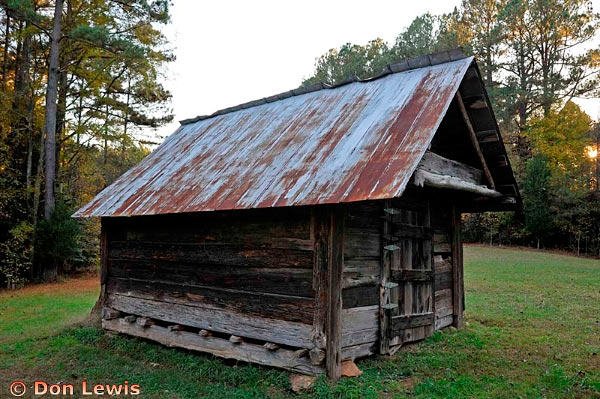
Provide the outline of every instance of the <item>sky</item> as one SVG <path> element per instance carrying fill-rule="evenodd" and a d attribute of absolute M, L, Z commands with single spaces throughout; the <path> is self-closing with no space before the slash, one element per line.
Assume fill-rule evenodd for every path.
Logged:
<path fill-rule="evenodd" d="M 176 54 L 176 61 L 169 64 L 164 83 L 173 95 L 172 105 L 176 120 L 149 135 L 167 136 L 177 128 L 179 120 L 209 114 L 219 109 L 268 96 L 295 88 L 313 71 L 316 58 L 328 50 L 348 42 L 363 44 L 378 37 L 390 42 L 417 16 L 427 12 L 438 14 L 451 12 L 461 0 L 380 1 L 376 2 L 344 0 L 267 1 L 263 0 L 245 1 L 220 0 L 216 1 L 173 0 L 171 25 L 164 30 Z M 600 114 L 600 102 L 587 100 L 581 105 L 596 120 Z M 600 10 L 600 0 L 594 0 L 594 11 Z"/>

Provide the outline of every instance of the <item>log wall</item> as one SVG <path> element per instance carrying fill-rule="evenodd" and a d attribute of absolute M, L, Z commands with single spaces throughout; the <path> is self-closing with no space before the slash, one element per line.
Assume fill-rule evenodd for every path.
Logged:
<path fill-rule="evenodd" d="M 312 335 L 315 303 L 313 285 L 314 241 L 311 230 L 311 210 L 307 208 L 283 208 L 264 211 L 221 212 L 198 215 L 180 215 L 103 219 L 107 249 L 105 306 L 129 314 L 148 317 L 165 322 L 255 339 L 298 348 L 310 348 L 314 346 Z"/>

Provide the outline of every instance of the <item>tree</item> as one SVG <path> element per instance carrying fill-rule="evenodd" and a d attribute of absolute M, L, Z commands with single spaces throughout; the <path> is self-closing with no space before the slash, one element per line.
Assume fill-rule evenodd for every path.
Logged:
<path fill-rule="evenodd" d="M 364 45 L 346 43 L 338 49 L 331 49 L 316 59 L 314 74 L 303 81 L 301 85 L 307 85 L 318 82 L 324 82 L 330 84 L 336 84 L 353 77 L 364 78 L 372 77 L 383 71 L 387 64 L 418 56 L 440 50 L 453 48 L 457 47 L 458 43 L 455 33 L 445 28 L 449 16 L 435 16 L 427 13 L 415 18 L 408 27 L 397 36 L 395 43 L 391 46 L 380 38 L 375 39 Z"/>
<path fill-rule="evenodd" d="M 485 86 L 489 90 L 495 87 L 494 77 L 497 72 L 499 67 L 498 63 L 502 52 L 503 26 L 500 15 L 506 4 L 506 0 L 463 0 L 461 4 L 461 14 L 458 23 L 454 25 L 457 30 L 457 36 L 460 43 L 464 45 L 469 52 L 477 56 L 482 73 Z"/>
<path fill-rule="evenodd" d="M 391 50 L 394 59 L 397 61 L 414 57 L 426 54 L 456 46 L 446 42 L 442 44 L 440 38 L 442 30 L 442 18 L 427 13 L 416 17 L 407 28 L 398 35 L 396 39 L 395 44 Z"/>
<path fill-rule="evenodd" d="M 545 116 L 532 119 L 526 132 L 526 136 L 536 151 L 544 155 L 547 159 L 554 176 L 566 175 L 583 185 L 587 185 L 592 181 L 587 175 L 591 170 L 590 160 L 586 156 L 585 148 L 588 143 L 588 135 L 592 128 L 592 120 L 582 109 L 570 100 L 564 106 L 558 109 L 554 108 Z"/>
<path fill-rule="evenodd" d="M 597 85 L 597 50 L 585 50 L 585 46 L 594 36 L 598 30 L 598 15 L 592 12 L 590 2 L 585 0 L 510 0 L 501 11 L 499 15 L 502 26 L 504 39 L 502 45 L 505 52 L 498 66 L 505 75 L 500 93 L 505 99 L 502 103 L 505 108 L 500 113 L 505 120 L 513 115 L 516 128 L 513 133 L 515 148 L 520 158 L 526 159 L 532 154 L 524 133 L 530 117 L 540 111 L 547 115 L 556 103 L 564 102 L 574 98 L 593 94 Z"/>
<path fill-rule="evenodd" d="M 44 215 L 46 220 L 49 220 L 54 208 L 55 201 L 54 188 L 56 172 L 56 122 L 59 68 L 59 53 L 60 49 L 59 44 L 61 38 L 62 24 L 62 20 L 63 0 L 55 0 L 55 5 L 53 21 L 53 26 L 50 41 L 50 51 L 48 65 L 48 79 L 46 93 L 45 116 L 44 130 L 46 137 L 45 148 L 46 146 L 45 173 L 45 192 Z"/>
<path fill-rule="evenodd" d="M 600 53 L 597 49 L 579 51 L 580 48 L 594 38 L 600 26 L 600 20 L 598 14 L 593 13 L 590 0 L 529 0 L 529 38 L 532 44 L 536 75 L 536 100 L 546 116 L 556 102 L 587 95 L 595 90 L 598 84 L 596 62 Z"/>
<path fill-rule="evenodd" d="M 140 134 L 143 127 L 158 127 L 173 118 L 168 106 L 170 94 L 161 84 L 164 65 L 174 59 L 160 27 L 170 22 L 168 0 L 105 1 L 91 0 L 63 0 L 48 2 L 29 0 L 0 0 L 0 52 L 2 71 L 0 90 L 0 180 L 0 245 L 12 239 L 11 232 L 25 220 L 33 226 L 33 240 L 22 241 L 36 250 L 26 251 L 33 262 L 29 279 L 53 274 L 51 265 L 42 261 L 46 250 L 36 238 L 39 232 L 38 217 L 48 217 L 54 201 L 67 202 L 72 209 L 89 199 L 90 190 L 100 190 L 148 151 L 138 143 L 146 140 Z M 54 27 L 58 22 L 61 26 L 60 32 Z M 6 254 L 0 253 L 0 264 Z"/>
<path fill-rule="evenodd" d="M 549 198 L 551 171 L 547 159 L 541 155 L 537 155 L 528 161 L 526 171 L 526 175 L 523 183 L 524 191 L 524 208 L 526 228 L 537 239 L 537 248 L 540 249 L 540 242 L 549 232 L 552 226 L 552 218 L 549 212 L 550 206 Z"/>
<path fill-rule="evenodd" d="M 316 60 L 314 74 L 303 81 L 302 85 L 309 85 L 313 83 L 322 82 L 330 84 L 336 84 L 353 77 L 366 78 L 381 72 L 390 60 L 389 46 L 381 39 L 378 38 L 363 46 L 349 43 L 343 45 L 338 49 L 331 49 Z"/>
<path fill-rule="evenodd" d="M 536 241 L 565 248 L 578 248 L 581 241 L 586 250 L 598 251 L 597 227 L 589 222 L 598 211 L 592 185 L 594 178 L 591 171 L 593 166 L 584 154 L 584 146 L 589 144 L 590 118 L 571 101 L 576 98 L 597 96 L 600 51 L 592 43 L 598 32 L 600 17 L 593 10 L 589 0 L 462 0 L 461 5 L 450 13 L 440 16 L 425 14 L 414 19 L 409 26 L 401 30 L 392 46 L 382 42 L 377 46 L 382 51 L 370 53 L 372 58 L 363 56 L 368 53 L 364 46 L 348 44 L 321 57 L 311 81 L 323 80 L 334 84 L 354 74 L 361 77 L 374 76 L 378 71 L 368 65 L 379 65 L 461 45 L 467 54 L 475 55 L 503 135 L 525 202 L 526 220 L 505 217 L 492 220 L 488 216 L 468 219 L 471 234 L 483 241 L 490 238 L 483 231 L 497 230 L 498 235 L 522 243 L 533 235 Z"/>

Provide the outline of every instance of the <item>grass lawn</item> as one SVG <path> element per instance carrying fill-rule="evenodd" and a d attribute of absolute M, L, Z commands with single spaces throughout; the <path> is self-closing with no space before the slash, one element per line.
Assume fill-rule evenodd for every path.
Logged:
<path fill-rule="evenodd" d="M 445 330 L 424 341 L 401 350 L 392 358 L 375 358 L 357 362 L 364 373 L 360 378 L 343 379 L 335 386 L 320 378 L 312 391 L 296 397 L 303 398 L 539 398 L 600 398 L 600 261 L 534 251 L 467 246 L 465 250 L 466 326 L 462 331 Z M 86 317 L 98 294 L 97 280 L 79 279 L 61 283 L 31 287 L 15 292 L 0 292 L 0 398 L 9 398 L 8 387 L 13 380 L 22 380 L 29 385 L 34 380 L 69 383 L 77 387 L 83 379 L 89 383 L 118 384 L 126 380 L 141 385 L 141 398 L 172 399 L 181 398 L 285 398 L 294 395 L 288 390 L 288 374 L 277 370 L 221 360 L 211 357 L 168 348 L 131 338 L 107 336 L 99 329 L 75 325 Z M 24 398 L 33 398 L 30 392 Z"/>

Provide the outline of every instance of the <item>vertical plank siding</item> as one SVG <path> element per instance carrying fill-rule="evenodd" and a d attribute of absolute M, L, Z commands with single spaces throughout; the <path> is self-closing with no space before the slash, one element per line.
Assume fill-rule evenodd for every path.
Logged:
<path fill-rule="evenodd" d="M 405 277 L 396 280 L 398 286 L 392 289 L 392 300 L 399 306 L 391 310 L 392 318 L 392 338 L 389 344 L 393 347 L 409 342 L 423 339 L 433 334 L 434 328 L 433 316 L 434 308 L 433 298 L 432 253 L 431 217 L 429 209 L 429 198 L 421 191 L 414 192 L 408 191 L 405 196 L 391 201 L 393 208 L 398 210 L 399 214 L 394 216 L 394 226 L 393 233 L 397 238 L 400 249 L 394 252 L 399 259 L 392 263 L 392 273 L 396 274 L 401 271 Z M 422 274 L 423 278 L 415 278 Z M 416 319 L 421 322 L 415 323 Z"/>
<path fill-rule="evenodd" d="M 435 328 L 440 329 L 452 325 L 454 309 L 453 300 L 454 259 L 453 254 L 453 233 L 452 204 L 436 203 L 432 208 L 432 225 L 434 229 L 433 242 L 434 240 L 434 260 L 435 292 Z"/>
<path fill-rule="evenodd" d="M 343 324 L 342 343 L 344 359 L 352 359 L 369 355 L 379 351 L 375 346 L 379 340 L 379 330 L 380 276 L 382 244 L 382 225 L 383 203 L 379 201 L 372 201 L 346 204 L 346 219 L 344 231 L 344 259 L 342 301 L 343 309 Z"/>
<path fill-rule="evenodd" d="M 433 283 L 414 281 L 384 290 L 381 286 L 381 268 L 385 267 L 382 248 L 385 242 L 384 201 L 378 201 L 347 204 L 347 216 L 345 228 L 343 290 L 344 326 L 342 338 L 345 356 L 354 356 L 357 352 L 364 356 L 374 353 L 389 353 L 404 341 L 421 339 L 431 334 L 433 329 L 439 329 L 452 325 L 455 317 L 454 302 L 455 271 L 454 240 L 455 234 L 452 213 L 452 201 L 436 201 L 434 195 L 428 212 L 418 211 L 433 197 L 423 192 L 408 190 L 403 197 L 388 201 L 388 205 L 400 210 L 400 214 L 394 215 L 393 220 L 397 221 L 415 237 L 420 237 L 419 226 L 430 225 L 430 239 L 402 238 L 397 243 L 401 250 L 389 252 L 390 264 L 398 264 L 403 269 L 413 269 L 413 265 L 433 265 Z M 387 332 L 381 330 L 382 320 L 379 305 L 384 293 L 389 296 L 389 304 L 396 303 L 416 314 L 434 313 L 434 325 L 408 328 L 410 336 L 392 338 L 386 343 Z M 402 315 L 400 306 L 389 310 L 391 317 Z M 356 320 L 360 317 L 360 322 L 346 322 L 346 319 Z"/>

